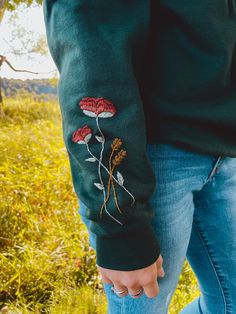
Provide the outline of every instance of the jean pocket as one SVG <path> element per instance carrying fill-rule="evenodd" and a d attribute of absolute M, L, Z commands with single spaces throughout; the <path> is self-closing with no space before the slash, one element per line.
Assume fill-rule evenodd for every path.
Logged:
<path fill-rule="evenodd" d="M 218 156 L 215 160 L 211 171 L 208 176 L 206 181 L 208 182 L 214 175 L 214 174 L 218 172 L 220 167 L 224 160 L 224 157 L 220 155 L 221 156 Z"/>

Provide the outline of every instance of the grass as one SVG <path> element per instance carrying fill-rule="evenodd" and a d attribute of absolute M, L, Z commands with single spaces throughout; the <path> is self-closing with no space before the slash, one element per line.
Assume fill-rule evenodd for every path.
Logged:
<path fill-rule="evenodd" d="M 62 314 L 106 314 L 107 303 L 97 269 L 95 253 L 89 245 L 87 231 L 78 214 L 78 203 L 73 189 L 68 160 L 63 141 L 59 108 L 56 100 L 40 99 L 31 95 L 20 95 L 14 99 L 6 98 L 3 110 L 5 114 L 0 119 L 0 193 L 1 197 L 0 212 L 0 313 L 21 314 L 39 313 Z M 186 261 L 179 282 L 171 303 L 170 314 L 176 314 L 189 302 L 199 295 L 196 279 Z"/>

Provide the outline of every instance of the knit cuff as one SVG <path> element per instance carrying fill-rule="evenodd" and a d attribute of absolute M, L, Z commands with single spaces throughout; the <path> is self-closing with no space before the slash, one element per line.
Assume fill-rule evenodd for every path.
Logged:
<path fill-rule="evenodd" d="M 131 233 L 133 234 L 127 234 L 120 237 L 104 237 L 96 236 L 96 259 L 97 265 L 109 269 L 125 271 L 134 270 L 144 268 L 152 264 L 156 261 L 160 254 L 160 246 L 158 241 L 151 226 L 138 230 Z"/>

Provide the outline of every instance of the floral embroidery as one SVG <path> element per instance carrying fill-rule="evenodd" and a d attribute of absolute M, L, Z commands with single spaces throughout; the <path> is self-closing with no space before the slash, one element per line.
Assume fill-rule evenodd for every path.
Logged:
<path fill-rule="evenodd" d="M 98 98 L 86 97 L 81 100 L 79 104 L 81 109 L 82 109 L 85 114 L 91 117 L 96 117 L 108 118 L 113 116 L 116 112 L 116 110 L 113 104 L 109 101 L 103 98 Z"/>
<path fill-rule="evenodd" d="M 72 138 L 73 142 L 78 142 L 76 143 L 81 144 L 88 143 L 92 135 L 92 131 L 86 124 L 84 127 L 79 129 L 73 133 L 73 137 Z"/>
<path fill-rule="evenodd" d="M 120 138 L 115 138 L 111 145 L 111 155 L 110 153 L 108 168 L 102 163 L 105 140 L 104 134 L 103 134 L 99 125 L 99 118 L 109 118 L 115 115 L 117 111 L 113 103 L 103 98 L 86 97 L 81 100 L 79 104 L 85 115 L 96 119 L 96 124 L 98 129 L 101 136 L 95 136 L 98 142 L 100 142 L 102 146 L 99 159 L 92 153 L 89 147 L 89 141 L 91 138 L 93 133 L 91 128 L 86 125 L 83 127 L 78 129 L 73 133 L 72 137 L 72 141 L 79 144 L 85 144 L 89 153 L 91 157 L 85 159 L 85 161 L 92 162 L 98 162 L 98 173 L 100 182 L 94 182 L 94 184 L 97 188 L 103 192 L 104 201 L 101 207 L 100 212 L 100 217 L 102 217 L 103 208 L 108 215 L 118 223 L 122 225 L 122 223 L 118 220 L 108 211 L 107 207 L 107 203 L 111 193 L 111 187 L 113 190 L 114 198 L 118 210 L 122 215 L 122 212 L 119 206 L 116 192 L 115 187 L 114 181 L 129 194 L 132 199 L 131 207 L 134 205 L 135 199 L 133 195 L 128 191 L 124 185 L 124 179 L 122 174 L 118 171 L 116 171 L 116 178 L 114 175 L 115 168 L 122 162 L 127 155 L 127 152 L 121 148 L 122 142 Z M 107 196 L 101 174 L 101 167 L 108 173 L 109 177 L 107 191 Z M 115 152 L 117 154 L 114 156 Z"/>

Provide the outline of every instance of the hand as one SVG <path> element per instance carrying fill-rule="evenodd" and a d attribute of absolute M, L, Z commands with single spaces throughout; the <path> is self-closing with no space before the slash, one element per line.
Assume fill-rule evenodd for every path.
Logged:
<path fill-rule="evenodd" d="M 159 288 L 157 280 L 157 276 L 163 277 L 165 273 L 162 266 L 163 260 L 161 254 L 156 261 L 151 265 L 147 267 L 140 269 L 128 271 L 123 271 L 108 269 L 101 267 L 97 265 L 99 271 L 101 276 L 102 281 L 105 283 L 109 283 L 113 284 L 115 290 L 124 291 L 127 287 L 128 291 L 121 294 L 118 296 L 122 297 L 128 294 L 128 293 L 133 294 L 137 293 L 142 287 L 147 297 L 152 298 L 157 296 L 159 292 Z"/>

